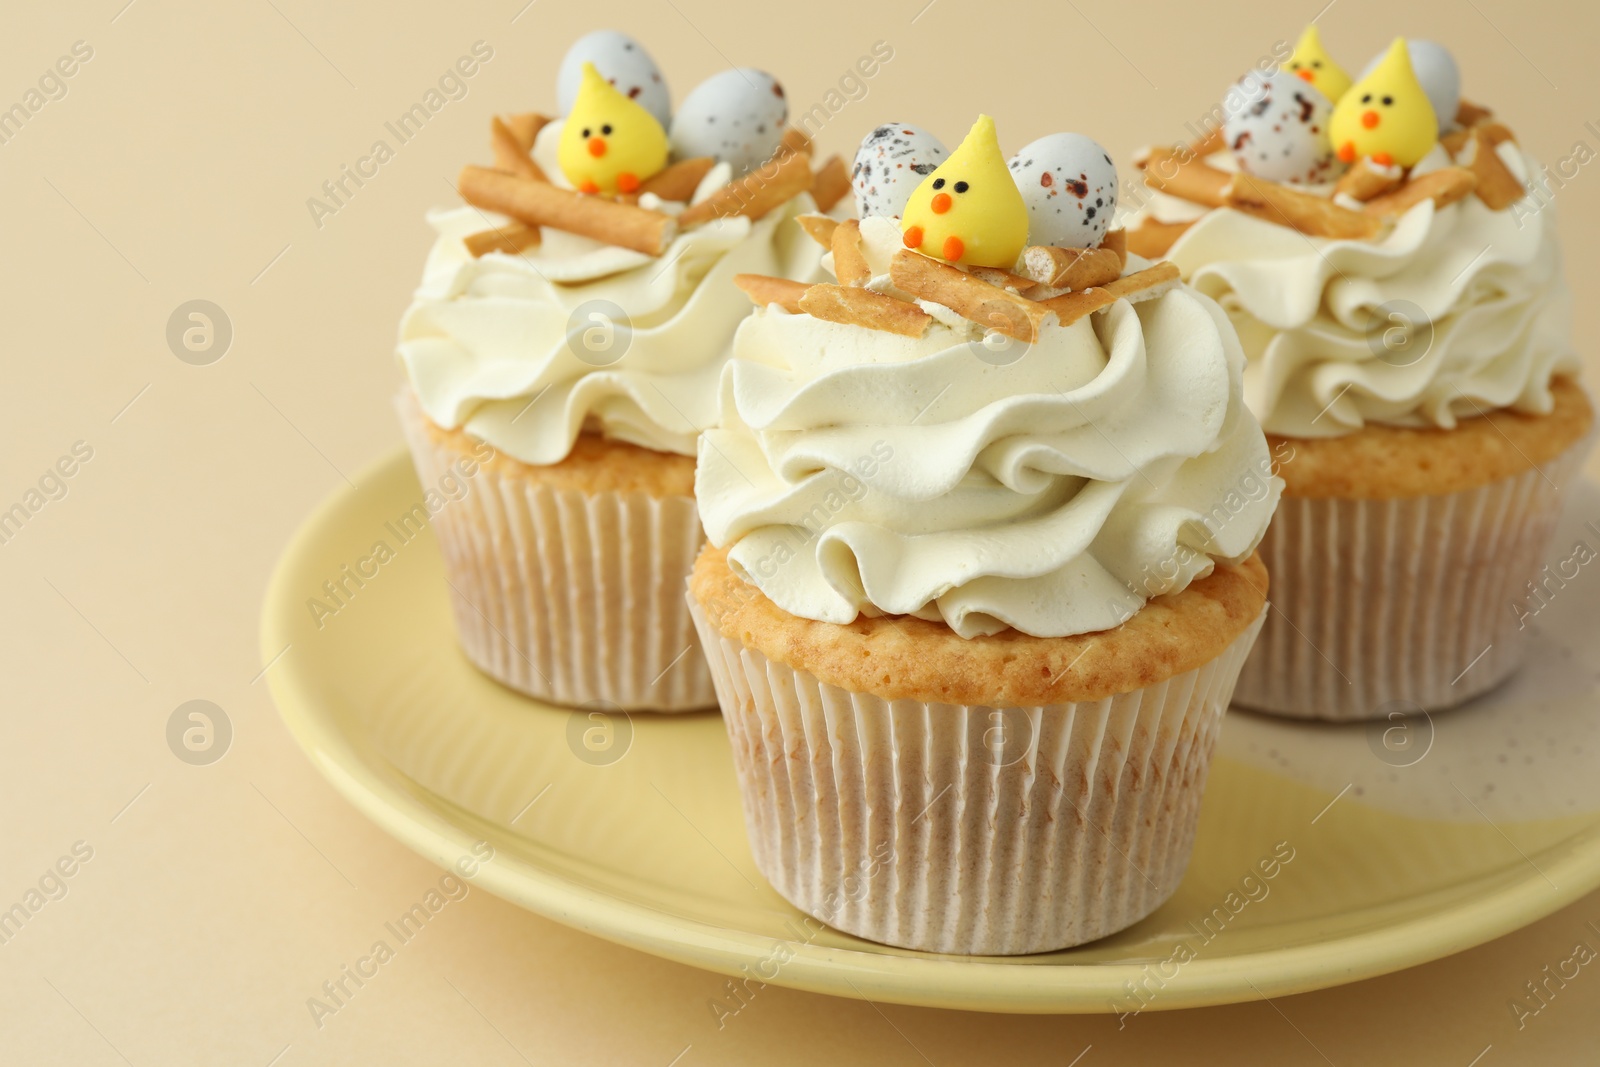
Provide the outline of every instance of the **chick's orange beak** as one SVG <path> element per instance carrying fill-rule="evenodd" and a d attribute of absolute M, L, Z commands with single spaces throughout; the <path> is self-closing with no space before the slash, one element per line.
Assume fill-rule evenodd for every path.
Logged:
<path fill-rule="evenodd" d="M 590 155 L 596 158 L 604 156 L 607 150 L 607 145 L 604 139 L 598 136 L 590 138 L 587 143 L 587 149 Z"/>
<path fill-rule="evenodd" d="M 1308 69 L 1301 69 L 1296 72 L 1298 77 L 1309 83 L 1314 81 L 1314 74 L 1312 70 Z"/>
<path fill-rule="evenodd" d="M 1380 120 L 1380 116 L 1376 111 L 1368 110 L 1362 114 L 1361 119 L 1362 125 L 1368 129 L 1372 129 L 1379 125 Z"/>
<path fill-rule="evenodd" d="M 947 212 L 952 205 L 952 199 L 949 194 L 941 192 L 934 195 L 930 203 L 931 210 L 937 214 L 943 214 Z"/>

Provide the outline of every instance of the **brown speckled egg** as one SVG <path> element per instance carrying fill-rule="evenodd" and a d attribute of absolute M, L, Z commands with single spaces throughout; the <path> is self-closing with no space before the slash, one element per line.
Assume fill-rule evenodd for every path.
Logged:
<path fill-rule="evenodd" d="M 1274 181 L 1302 184 L 1318 184 L 1335 180 L 1345 168 L 1335 155 L 1328 131 L 1333 107 L 1319 91 L 1287 69 L 1267 75 L 1252 71 L 1231 88 L 1223 100 L 1224 138 L 1241 170 Z"/>
<path fill-rule="evenodd" d="M 1028 208 L 1030 220 L 1029 244 L 1077 248 L 1099 247 L 1116 211 L 1118 192 L 1118 172 L 1104 148 L 1090 137 L 1074 133 L 1058 133 L 1039 138 L 1016 153 L 1007 164 Z"/>

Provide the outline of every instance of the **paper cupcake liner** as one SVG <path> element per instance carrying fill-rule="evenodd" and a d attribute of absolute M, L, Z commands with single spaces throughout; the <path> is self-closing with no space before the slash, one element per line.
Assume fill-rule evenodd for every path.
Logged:
<path fill-rule="evenodd" d="M 459 641 L 470 661 L 495 680 L 537 699 L 568 705 L 603 703 L 625 711 L 685 711 L 714 707 L 717 697 L 681 592 L 704 537 L 692 496 L 653 497 L 648 494 L 559 490 L 493 466 L 481 466 L 467 482 L 468 492 L 441 509 L 432 520 L 443 556 Z M 401 415 L 422 485 L 434 485 L 462 457 L 431 437 L 414 401 L 401 400 Z"/>
<path fill-rule="evenodd" d="M 834 687 L 721 636 L 692 603 L 729 732 L 754 860 L 773 887 L 796 907 L 840 930 L 886 944 L 932 952 L 1011 955 L 1060 949 L 1102 937 L 1145 918 L 1173 893 L 1187 866 L 1214 744 L 1236 677 L 1261 623 L 1257 621 L 1211 662 L 1156 685 L 1101 700 L 1006 709 L 883 699 Z"/>
<path fill-rule="evenodd" d="M 1394 712 L 1446 710 L 1498 685 L 1520 666 L 1527 638 L 1517 609 L 1544 563 L 1563 504 L 1562 487 L 1573 477 L 1589 443 L 1587 439 L 1538 468 L 1476 488 L 1443 495 L 1385 500 L 1283 498 L 1258 551 L 1272 576 L 1271 607 L 1259 641 L 1242 670 L 1234 700 L 1241 706 L 1286 717 L 1348 721 L 1383 718 Z"/>

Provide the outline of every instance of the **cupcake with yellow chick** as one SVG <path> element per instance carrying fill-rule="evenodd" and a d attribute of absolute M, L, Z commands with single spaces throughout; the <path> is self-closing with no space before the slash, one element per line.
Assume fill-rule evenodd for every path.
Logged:
<path fill-rule="evenodd" d="M 691 575 L 690 598 L 731 740 L 752 851 L 760 871 L 793 905 L 841 930 L 892 945 L 935 952 L 1009 954 L 1054 950 L 1103 936 L 1144 918 L 1172 893 L 1186 868 L 1211 753 L 1236 675 L 1261 623 L 1268 577 L 1253 551 L 1277 499 L 1265 437 L 1242 403 L 1242 352 L 1222 310 L 1177 282 L 1175 268 L 1127 253 L 1108 221 L 1115 210 L 1116 170 L 1102 147 L 1078 133 L 1049 134 L 1005 158 L 992 120 L 983 115 L 951 152 L 921 126 L 888 122 L 869 133 L 855 159 L 859 220 L 799 219 L 823 248 L 833 280 L 807 286 L 747 275 L 739 283 L 759 306 L 740 328 L 721 385 L 718 424 L 701 438 L 695 489 L 709 540 Z"/>
<path fill-rule="evenodd" d="M 716 700 L 682 596 L 683 584 L 703 536 L 691 488 L 698 434 L 715 419 L 717 381 L 747 304 L 730 282 L 741 271 L 807 281 L 817 276 L 820 252 L 794 225 L 793 218 L 848 199 L 844 162 L 813 166 L 808 138 L 789 127 L 781 84 L 764 72 L 742 68 L 714 74 L 674 106 L 662 73 L 640 43 L 617 31 L 599 31 L 573 43 L 554 78 L 561 115 L 515 114 L 490 121 L 494 166 L 467 166 L 456 184 L 467 205 L 429 216 L 437 236 L 400 332 L 399 357 L 407 379 L 398 403 L 422 484 L 456 476 L 470 491 L 431 518 L 441 544 L 460 643 L 470 660 L 497 681 L 543 701 L 626 711 L 681 711 L 711 706 Z"/>
<path fill-rule="evenodd" d="M 1562 273 L 1556 216 L 1530 188 L 1540 169 L 1504 121 L 1461 97 L 1461 73 L 1449 51 L 1434 41 L 1395 39 L 1350 80 L 1309 28 L 1280 75 L 1252 74 L 1228 92 L 1221 128 L 1199 143 L 1150 150 L 1143 161 L 1148 193 L 1130 218 L 1129 247 L 1171 258 L 1189 282 L 1224 306 L 1245 347 L 1245 398 L 1266 429 L 1286 483 L 1283 503 L 1260 549 L 1274 575 L 1274 612 L 1241 678 L 1236 700 L 1246 706 L 1288 717 L 1351 720 L 1448 709 L 1496 686 L 1517 669 L 1533 630 L 1513 609 L 1543 565 L 1562 503 L 1590 439 L 1593 415 L 1570 338 L 1570 294 Z"/>

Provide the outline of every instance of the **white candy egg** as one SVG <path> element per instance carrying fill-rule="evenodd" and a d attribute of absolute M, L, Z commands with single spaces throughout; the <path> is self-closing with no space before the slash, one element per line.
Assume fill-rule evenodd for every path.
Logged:
<path fill-rule="evenodd" d="M 1241 170 L 1269 180 L 1300 184 L 1321 184 L 1335 179 L 1345 169 L 1334 152 L 1328 132 L 1333 105 L 1316 89 L 1289 70 L 1280 70 L 1268 75 L 1252 70 L 1229 90 L 1223 102 L 1225 140 Z"/>
<path fill-rule="evenodd" d="M 1442 46 L 1429 40 L 1416 39 L 1407 41 L 1407 50 L 1415 75 L 1433 107 L 1441 132 L 1453 127 L 1460 100 L 1460 76 L 1458 67 L 1451 53 Z M 1382 61 L 1382 52 L 1365 65 L 1359 79 L 1364 78 Z"/>
<path fill-rule="evenodd" d="M 878 126 L 863 139 L 853 161 L 852 180 L 859 218 L 875 216 L 899 219 L 911 194 L 927 174 L 934 170 L 948 155 L 946 148 L 936 137 L 924 129 L 908 123 L 892 123 Z"/>
<path fill-rule="evenodd" d="M 675 160 L 709 156 L 729 163 L 736 177 L 769 160 L 781 143 L 789 110 L 782 86 L 768 73 L 748 68 L 734 68 L 709 77 L 687 95 L 674 118 L 670 130 L 671 149 Z"/>
<path fill-rule="evenodd" d="M 571 110 L 578 94 L 583 63 L 589 62 L 618 89 L 649 111 L 666 129 L 672 119 L 669 90 L 655 62 L 639 43 L 625 34 L 611 30 L 599 30 L 581 37 L 569 48 L 558 69 L 557 82 L 558 103 L 563 117 Z"/>
<path fill-rule="evenodd" d="M 1118 172 L 1104 148 L 1090 137 L 1074 133 L 1056 133 L 1040 138 L 1021 149 L 1007 162 L 1029 212 L 1030 227 L 1029 244 L 1082 248 L 1097 247 L 1103 239 L 1116 209 L 1118 192 Z"/>

